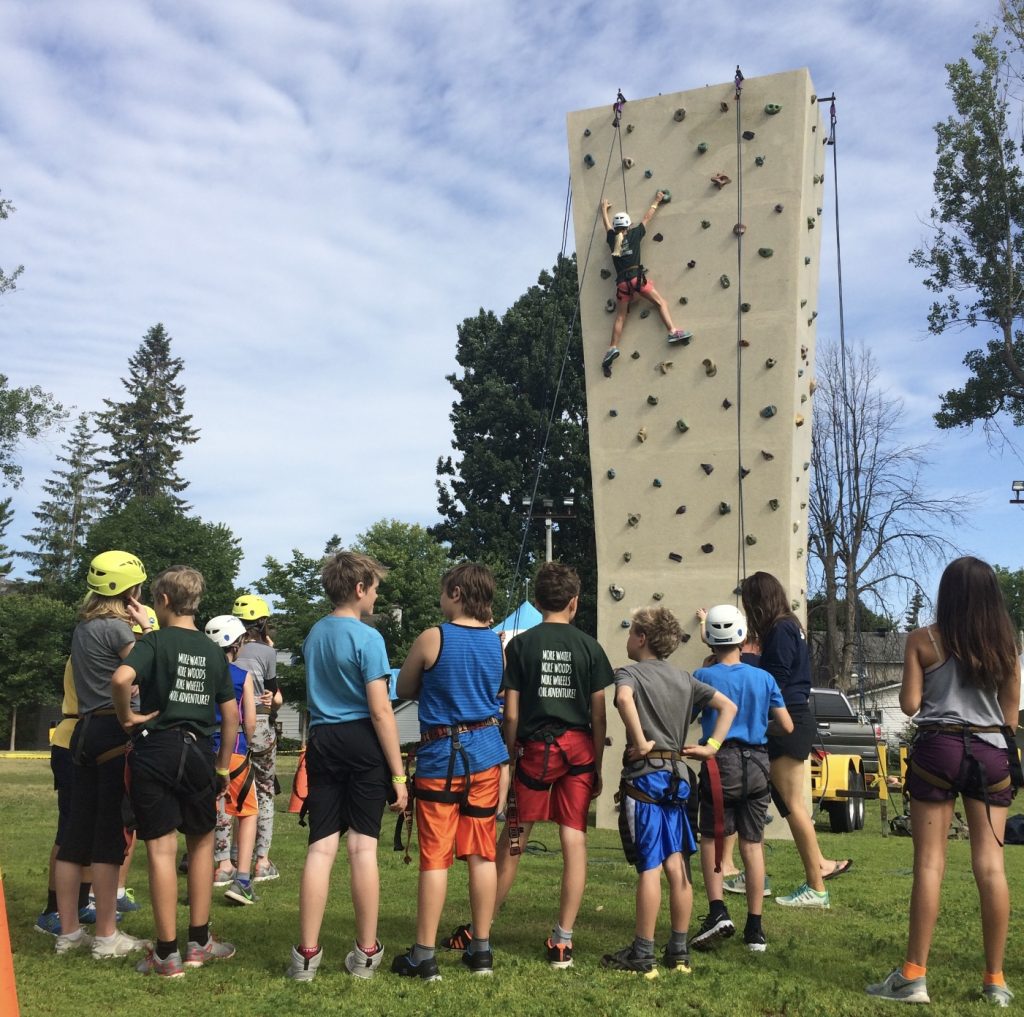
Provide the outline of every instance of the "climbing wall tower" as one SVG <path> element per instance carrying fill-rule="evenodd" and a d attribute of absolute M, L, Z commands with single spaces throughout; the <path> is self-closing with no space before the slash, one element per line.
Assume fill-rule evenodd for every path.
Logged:
<path fill-rule="evenodd" d="M 626 663 L 625 642 L 631 609 L 660 601 L 678 616 L 689 638 L 672 660 L 692 671 L 706 654 L 694 613 L 698 607 L 734 601 L 740 576 L 763 569 L 781 578 L 799 615 L 804 616 L 811 415 L 825 133 L 809 74 L 802 70 L 743 81 L 738 93 L 734 82 L 624 104 L 617 127 L 612 104 L 568 114 L 568 130 L 584 344 L 599 575 L 598 634 L 614 665 Z M 599 207 L 604 198 L 639 223 L 660 188 L 671 193 L 648 227 L 640 252 L 650 280 L 664 298 L 676 326 L 694 332 L 688 344 L 669 345 L 657 309 L 641 298 L 630 311 L 611 378 L 601 371 L 614 317 L 615 280 Z M 604 767 L 605 787 L 615 787 L 625 735 L 609 698 L 609 738 Z M 598 824 L 615 825 L 614 803 L 608 793 L 599 799 Z"/>

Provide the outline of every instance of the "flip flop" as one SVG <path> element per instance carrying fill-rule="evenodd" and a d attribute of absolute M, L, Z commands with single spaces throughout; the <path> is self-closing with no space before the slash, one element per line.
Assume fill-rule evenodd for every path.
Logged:
<path fill-rule="evenodd" d="M 841 862 L 837 861 L 832 871 L 822 877 L 825 880 L 830 880 L 842 875 L 849 871 L 853 865 L 852 859 L 847 859 Z"/>

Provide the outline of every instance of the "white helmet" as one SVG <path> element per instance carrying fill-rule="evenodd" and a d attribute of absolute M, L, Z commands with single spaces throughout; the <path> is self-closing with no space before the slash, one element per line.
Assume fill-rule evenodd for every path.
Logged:
<path fill-rule="evenodd" d="M 737 607 L 729 604 L 713 606 L 706 614 L 704 640 L 708 646 L 731 646 L 742 645 L 746 638 L 747 630 L 745 617 Z"/>
<path fill-rule="evenodd" d="M 615 214 L 612 218 L 612 225 L 613 229 L 624 228 L 629 228 L 631 225 L 631 218 L 626 212 L 621 212 Z"/>
<path fill-rule="evenodd" d="M 212 618 L 205 627 L 205 635 L 219 646 L 225 649 L 231 646 L 246 634 L 246 628 L 241 619 L 231 615 L 223 615 Z"/>

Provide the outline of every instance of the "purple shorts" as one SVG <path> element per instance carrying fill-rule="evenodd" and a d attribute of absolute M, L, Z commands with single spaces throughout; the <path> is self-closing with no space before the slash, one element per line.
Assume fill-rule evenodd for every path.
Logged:
<path fill-rule="evenodd" d="M 910 751 L 910 761 L 934 777 L 951 784 L 949 788 L 939 787 L 914 772 L 911 765 L 907 769 L 906 790 L 912 799 L 925 802 L 941 802 L 955 799 L 958 793 L 965 798 L 984 800 L 983 791 L 971 777 L 970 769 L 963 766 L 965 754 L 963 737 L 957 733 L 941 732 L 931 733 L 919 732 Z M 1009 759 L 1005 748 L 994 746 L 976 736 L 970 739 L 970 752 L 980 764 L 983 783 L 987 787 L 1009 778 Z M 1003 790 L 987 793 L 989 805 L 1008 808 L 1014 796 L 1014 790 L 1008 782 Z"/>

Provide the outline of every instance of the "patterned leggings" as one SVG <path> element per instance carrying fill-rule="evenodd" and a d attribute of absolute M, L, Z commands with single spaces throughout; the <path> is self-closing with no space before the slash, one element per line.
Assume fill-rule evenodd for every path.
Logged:
<path fill-rule="evenodd" d="M 255 732 L 250 742 L 252 768 L 255 773 L 255 785 L 259 809 L 255 853 L 255 858 L 263 858 L 269 855 L 273 833 L 275 802 L 276 730 L 271 726 L 269 716 L 257 716 Z"/>

